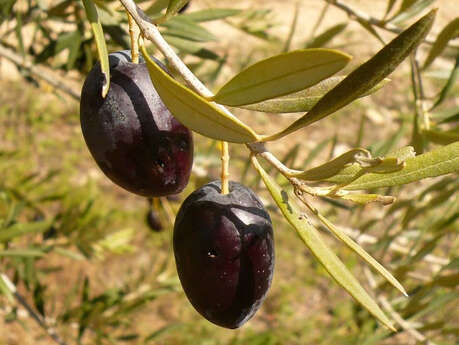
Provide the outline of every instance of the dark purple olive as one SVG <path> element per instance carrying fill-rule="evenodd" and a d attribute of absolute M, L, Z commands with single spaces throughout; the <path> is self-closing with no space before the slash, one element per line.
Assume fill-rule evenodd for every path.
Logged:
<path fill-rule="evenodd" d="M 110 88 L 106 97 L 102 99 L 101 92 L 104 79 L 98 62 L 88 74 L 82 89 L 80 108 L 80 118 L 83 135 L 90 152 L 101 169 L 114 183 L 131 192 L 144 196 L 164 196 L 181 192 L 188 183 L 193 159 L 193 144 L 191 132 L 174 118 L 162 101 L 151 82 L 147 68 L 143 60 L 138 64 L 131 63 L 130 51 L 122 51 L 109 55 L 111 79 Z"/>
<path fill-rule="evenodd" d="M 179 211 L 175 222 L 173 240 L 177 271 L 186 296 L 197 311 L 208 320 L 220 326 L 233 329 L 239 327 L 251 318 L 262 304 L 272 280 L 274 265 L 274 249 L 272 223 L 260 200 L 250 189 L 236 182 L 230 182 L 228 195 L 220 194 L 220 181 L 214 181 L 193 192 L 183 203 Z"/>

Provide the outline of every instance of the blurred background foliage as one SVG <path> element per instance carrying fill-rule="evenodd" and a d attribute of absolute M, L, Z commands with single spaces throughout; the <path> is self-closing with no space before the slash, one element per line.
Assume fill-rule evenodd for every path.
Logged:
<path fill-rule="evenodd" d="M 259 314 L 240 330 L 230 331 L 216 327 L 199 317 L 186 300 L 176 276 L 171 244 L 174 215 L 182 201 L 193 189 L 219 176 L 219 151 L 215 141 L 196 135 L 196 152 L 191 183 L 180 196 L 150 202 L 127 193 L 110 183 L 95 166 L 84 144 L 79 125 L 77 99 L 82 80 L 97 59 L 96 46 L 80 0 L 0 0 L 0 212 L 0 274 L 0 344 L 49 344 L 53 328 L 67 344 L 456 344 L 459 339 L 458 280 L 459 181 L 456 174 L 384 190 L 384 194 L 397 196 L 397 201 L 389 206 L 373 205 L 361 206 L 324 198 L 319 200 L 322 212 L 386 266 L 406 288 L 411 298 L 404 298 L 385 283 L 375 279 L 348 250 L 329 238 L 334 250 L 399 325 L 397 334 L 386 330 L 333 283 L 288 226 L 261 185 L 260 179 L 247 164 L 248 152 L 237 145 L 231 145 L 231 178 L 242 182 L 258 192 L 267 206 L 275 224 L 277 266 L 272 287 Z M 354 55 L 353 68 L 377 51 L 398 30 L 413 22 L 427 7 L 438 6 L 440 11 L 427 45 L 422 45 L 414 62 L 406 61 L 391 77 L 392 81 L 376 94 L 353 103 L 338 114 L 269 146 L 291 168 L 307 169 L 354 147 L 363 146 L 379 157 L 405 145 L 413 145 L 418 153 L 457 141 L 459 112 L 457 76 L 459 49 L 455 40 L 458 36 L 457 3 L 445 0 L 362 1 L 354 0 L 332 1 L 218 1 L 218 7 L 210 1 L 194 0 L 187 11 L 160 26 L 165 37 L 197 75 L 211 88 L 223 84 L 229 77 L 255 61 L 280 52 L 303 47 L 333 47 Z M 109 51 L 128 48 L 127 19 L 117 1 L 96 1 Z M 265 114 L 243 110 L 238 113 L 249 124 L 268 131 L 291 122 L 295 115 Z M 167 1 L 137 1 L 153 19 L 167 5 Z M 17 299 L 23 297 L 47 330 L 40 329 Z M 146 217 L 151 208 L 164 231 L 153 231 Z M 349 8 L 372 16 L 373 22 L 345 15 Z M 16 297 L 11 293 L 5 275 L 18 288 Z M 281 185 L 286 181 L 271 170 Z M 424 120 L 428 109 L 428 127 Z"/>

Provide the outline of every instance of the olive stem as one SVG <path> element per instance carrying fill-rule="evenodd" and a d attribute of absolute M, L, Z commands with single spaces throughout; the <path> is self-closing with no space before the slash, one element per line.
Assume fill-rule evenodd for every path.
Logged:
<path fill-rule="evenodd" d="M 131 52 L 132 62 L 136 64 L 140 63 L 139 62 L 139 47 L 138 40 L 140 33 L 140 29 L 128 11 L 127 12 L 128 22 L 131 47 Z"/>
<path fill-rule="evenodd" d="M 221 144 L 221 160 L 222 164 L 221 171 L 221 194 L 225 195 L 229 193 L 229 147 L 228 142 L 222 141 Z"/>

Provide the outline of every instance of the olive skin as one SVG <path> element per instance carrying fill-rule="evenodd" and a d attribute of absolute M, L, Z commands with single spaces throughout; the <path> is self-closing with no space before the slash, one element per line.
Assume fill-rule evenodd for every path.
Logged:
<path fill-rule="evenodd" d="M 104 79 L 98 62 L 86 77 L 81 93 L 80 114 L 81 127 L 85 141 L 94 159 L 103 172 L 116 184 L 133 193 L 144 196 L 164 196 L 181 192 L 188 183 L 193 160 L 193 142 L 191 132 L 173 117 L 160 98 L 150 79 L 147 67 L 142 59 L 139 64 L 132 64 L 130 50 L 109 54 L 111 80 L 109 91 L 106 97 L 102 99 L 101 92 Z"/>
<path fill-rule="evenodd" d="M 187 297 L 196 310 L 209 321 L 220 326 L 232 329 L 240 327 L 252 317 L 261 305 L 271 284 L 274 267 L 274 249 L 272 225 L 271 220 L 258 197 L 248 188 L 236 182 L 229 182 L 229 194 L 224 195 L 220 193 L 220 181 L 214 181 L 193 192 L 183 203 L 177 215 L 174 227 L 173 242 L 177 270 L 183 288 Z"/>

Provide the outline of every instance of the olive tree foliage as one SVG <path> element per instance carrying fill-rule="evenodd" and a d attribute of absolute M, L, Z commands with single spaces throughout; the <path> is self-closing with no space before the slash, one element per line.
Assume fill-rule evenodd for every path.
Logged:
<path fill-rule="evenodd" d="M 128 34 L 128 12 L 141 31 L 140 49 L 149 69 L 151 79 L 161 97 L 174 116 L 193 131 L 215 140 L 246 147 L 246 163 L 240 179 L 255 187 L 262 182 L 274 202 L 274 213 L 293 229 L 329 275 L 359 303 L 352 315 L 362 330 L 353 335 L 351 341 L 372 344 L 393 336 L 396 328 L 419 342 L 438 340 L 446 344 L 457 334 L 457 327 L 440 310 L 449 308 L 458 295 L 454 289 L 457 284 L 457 239 L 459 204 L 457 198 L 459 162 L 458 107 L 453 97 L 458 69 L 459 50 L 454 41 L 459 35 L 459 22 L 457 18 L 441 28 L 437 36 L 430 33 L 437 12 L 432 9 L 433 0 L 387 1 L 387 10 L 376 19 L 340 0 L 323 0 L 324 7 L 311 34 L 299 48 L 292 43 L 302 1 L 293 6 L 294 18 L 287 38 L 272 34 L 275 13 L 264 8 L 222 8 L 212 3 L 180 13 L 187 0 L 100 1 L 96 0 L 28 1 L 0 0 L 0 56 L 14 62 L 26 81 L 37 84 L 51 75 L 56 92 L 65 92 L 78 99 L 78 94 L 65 84 L 65 74 L 75 70 L 84 76 L 99 59 L 109 88 L 108 52 L 130 48 L 134 37 Z M 104 227 L 109 217 L 94 211 L 93 201 L 83 193 L 65 200 L 66 209 L 51 218 L 41 211 L 40 199 L 30 200 L 20 191 L 30 183 L 30 191 L 47 181 L 48 176 L 37 182 L 31 177 L 14 185 L 0 185 L 3 200 L 0 215 L 1 268 L 0 290 L 12 306 L 25 305 L 48 334 L 57 342 L 65 343 L 53 329 L 77 323 L 77 342 L 90 330 L 99 343 L 116 343 L 141 337 L 127 333 L 112 335 L 113 329 L 127 322 L 126 316 L 177 287 L 167 279 L 141 293 L 134 293 L 132 286 L 108 290 L 93 296 L 88 279 L 82 279 L 79 304 L 53 316 L 55 324 L 47 324 L 44 318 L 49 296 L 43 297 L 46 288 L 40 280 L 38 265 L 51 251 L 77 259 L 91 256 L 110 233 L 85 234 L 90 227 Z M 298 162 L 298 152 L 305 149 L 297 145 L 280 159 L 267 150 L 266 143 L 287 141 L 289 135 L 330 116 L 336 116 L 346 106 L 383 88 L 403 61 L 410 63 L 412 96 L 409 115 L 398 113 L 399 129 L 384 140 L 361 147 L 367 119 L 364 114 L 356 134 L 355 147 L 314 167 L 307 166 L 328 147 L 336 145 L 337 139 L 332 137 L 318 143 L 303 162 Z M 219 37 L 205 26 L 208 21 L 221 21 L 274 47 L 278 53 L 249 64 L 223 85 L 216 84 L 227 57 L 209 48 Z M 352 59 L 346 52 L 329 48 L 335 38 L 346 32 L 350 21 L 358 22 L 367 34 L 380 42 L 381 48 L 347 75 L 340 73 Z M 274 114 L 299 113 L 297 120 L 271 133 L 259 133 L 237 117 L 238 108 Z M 374 271 L 364 269 L 365 275 L 357 279 L 324 240 L 324 234 L 331 234 Z M 364 213 L 366 204 L 375 203 L 382 211 L 364 222 L 353 219 L 355 230 L 341 227 L 324 211 L 326 203 L 356 215 Z M 426 95 L 426 86 L 439 58 L 447 62 L 449 66 L 434 94 Z M 333 7 L 349 14 L 349 20 L 322 30 L 323 20 Z M 155 64 L 150 56 L 158 51 L 165 56 L 165 61 L 178 77 L 174 79 Z M 46 238 L 52 228 L 70 240 L 64 247 Z M 421 185 L 414 197 L 404 198 L 405 192 L 420 180 L 435 177 L 434 182 Z M 25 223 L 19 215 L 28 208 L 41 217 Z M 15 289 L 20 283 L 33 301 L 31 307 Z M 379 227 L 378 238 L 364 233 L 371 227 Z M 159 335 L 155 332 L 140 339 L 145 342 L 153 341 Z M 5 317 L 12 321 L 17 318 L 15 306 Z M 40 233 L 45 234 L 41 240 L 21 241 Z M 425 267 L 429 273 L 419 280 L 417 271 Z M 392 38 L 386 41 L 380 32 L 391 32 Z M 257 177 L 248 182 L 251 165 Z M 213 94 L 207 87 L 216 85 L 218 90 Z M 368 312 L 386 327 L 378 326 Z M 399 145 L 408 137 L 409 146 Z M 316 199 L 326 202 L 315 207 Z M 370 252 L 390 268 L 385 268 Z"/>

